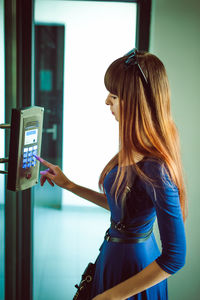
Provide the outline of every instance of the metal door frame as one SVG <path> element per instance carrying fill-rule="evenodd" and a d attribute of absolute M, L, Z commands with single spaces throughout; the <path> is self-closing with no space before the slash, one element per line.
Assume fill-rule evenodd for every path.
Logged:
<path fill-rule="evenodd" d="M 33 0 L 6 0 L 4 4 L 5 22 L 5 119 L 6 123 L 11 123 L 11 109 L 31 106 L 32 102 L 32 88 L 33 78 L 32 74 L 33 70 L 32 66 L 33 40 Z M 31 189 L 17 193 L 6 190 L 5 193 L 5 300 L 32 300 L 33 290 L 33 240 L 33 206 L 31 194 Z M 6 135 L 6 152 L 8 155 L 9 147 L 9 135 Z"/>

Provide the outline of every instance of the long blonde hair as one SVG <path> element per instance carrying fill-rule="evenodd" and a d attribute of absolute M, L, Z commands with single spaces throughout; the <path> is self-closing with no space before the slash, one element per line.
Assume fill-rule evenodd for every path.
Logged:
<path fill-rule="evenodd" d="M 129 166 L 132 166 L 136 171 L 144 180 L 151 181 L 151 179 L 143 173 L 138 164 L 134 162 L 133 152 L 139 153 L 145 157 L 153 158 L 157 159 L 165 164 L 168 170 L 171 179 L 178 189 L 183 217 L 185 220 L 186 197 L 185 186 L 183 176 L 178 132 L 171 115 L 170 102 L 170 92 L 168 80 L 165 68 L 163 64 L 155 55 L 145 52 L 137 52 L 137 60 L 147 79 L 149 92 L 142 79 L 139 68 L 135 65 L 126 66 L 125 62 L 128 56 L 124 56 L 114 61 L 107 69 L 104 80 L 107 90 L 111 93 L 119 96 L 119 153 L 112 158 L 102 171 L 99 181 L 99 187 L 104 190 L 103 185 L 105 177 L 114 166 L 118 165 L 117 175 L 113 184 L 113 189 L 115 189 L 115 198 L 116 200 L 127 183 L 130 175 Z M 125 161 L 127 166 L 123 166 Z"/>

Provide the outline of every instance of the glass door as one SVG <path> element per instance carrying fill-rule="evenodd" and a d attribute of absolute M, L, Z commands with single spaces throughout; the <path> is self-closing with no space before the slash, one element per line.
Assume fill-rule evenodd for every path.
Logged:
<path fill-rule="evenodd" d="M 49 1 L 35 0 L 35 103 L 45 107 L 45 116 L 42 149 L 42 156 L 53 163 L 60 165 L 69 178 L 79 184 L 98 191 L 98 177 L 105 164 L 118 150 L 118 125 L 113 118 L 105 104 L 107 93 L 103 81 L 105 71 L 109 64 L 116 58 L 124 54 L 135 46 L 136 34 L 136 15 L 137 7 L 136 3 L 117 1 Z M 76 291 L 74 285 L 79 283 L 82 272 L 89 261 L 95 260 L 105 232 L 109 224 L 109 213 L 103 209 L 96 207 L 64 190 L 46 185 L 42 188 L 38 184 L 34 191 L 34 300 L 55 300 L 72 299 Z"/>

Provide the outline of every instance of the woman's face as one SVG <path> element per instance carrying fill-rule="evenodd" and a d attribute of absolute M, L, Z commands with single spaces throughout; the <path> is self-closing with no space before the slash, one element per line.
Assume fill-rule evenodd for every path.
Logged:
<path fill-rule="evenodd" d="M 118 96 L 111 93 L 109 93 L 106 99 L 105 103 L 110 106 L 110 109 L 112 113 L 115 117 L 116 120 L 119 121 L 119 100 Z"/>

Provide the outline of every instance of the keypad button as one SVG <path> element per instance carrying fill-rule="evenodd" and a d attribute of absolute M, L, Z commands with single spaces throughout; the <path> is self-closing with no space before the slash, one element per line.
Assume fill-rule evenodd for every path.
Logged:
<path fill-rule="evenodd" d="M 23 158 L 27 158 L 28 153 L 26 151 L 23 155 Z"/>
<path fill-rule="evenodd" d="M 37 153 L 38 146 L 36 145 L 33 146 L 24 148 L 23 151 L 23 161 L 22 168 L 25 169 L 33 167 L 35 167 L 37 163 L 36 157 L 35 159 L 34 155 L 37 155 L 38 151 Z"/>

